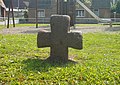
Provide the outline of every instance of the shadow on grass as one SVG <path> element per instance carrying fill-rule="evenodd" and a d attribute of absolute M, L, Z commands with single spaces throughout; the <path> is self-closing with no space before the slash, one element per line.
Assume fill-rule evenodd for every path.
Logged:
<path fill-rule="evenodd" d="M 65 68 L 63 67 L 69 67 L 70 65 L 70 67 L 75 65 L 77 62 L 71 60 L 67 60 L 69 61 L 65 63 L 61 62 L 57 61 L 59 62 L 51 62 L 48 57 L 48 59 L 41 59 L 37 58 L 35 59 L 28 59 L 23 61 L 22 63 L 26 65 L 23 70 L 29 71 L 33 71 L 37 72 L 35 71 L 39 72 L 37 71 L 41 72 L 45 72 L 52 68 L 61 67 Z"/>

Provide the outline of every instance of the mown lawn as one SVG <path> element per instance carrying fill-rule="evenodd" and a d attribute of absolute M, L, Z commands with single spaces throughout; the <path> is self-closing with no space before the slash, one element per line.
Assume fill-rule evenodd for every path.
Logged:
<path fill-rule="evenodd" d="M 2 84 L 11 85 L 26 85 L 24 84 L 31 85 L 96 85 L 119 85 L 120 83 L 120 32 L 116 32 L 118 33 L 91 33 L 83 34 L 84 49 L 82 50 L 78 50 L 70 48 L 69 50 L 69 54 L 70 58 L 74 58 L 76 62 L 69 62 L 65 64 L 58 64 L 56 63 L 52 64 L 43 59 L 45 59 L 49 57 L 49 48 L 44 48 L 38 49 L 36 45 L 36 34 L 29 34 L 9 35 L 0 35 L 0 85 Z"/>
<path fill-rule="evenodd" d="M 0 25 L 0 30 L 4 28 L 6 27 L 4 25 Z"/>
<path fill-rule="evenodd" d="M 102 24 L 77 24 L 74 26 L 79 27 L 101 27 L 108 26 L 109 28 L 109 24 L 104 24 L 106 25 Z M 32 27 L 36 27 L 36 24 L 15 24 L 15 27 L 26 27 L 27 26 Z M 38 24 L 38 27 L 49 27 L 51 25 L 49 24 Z M 8 27 L 4 25 L 0 25 L 0 30 L 7 28 Z M 112 27 L 120 27 L 120 25 L 119 25 L 115 23 L 113 23 Z M 13 27 L 13 24 L 12 26 L 11 24 L 9 29 Z"/>
<path fill-rule="evenodd" d="M 36 24 L 15 24 L 15 27 L 24 27 L 28 26 L 32 27 L 36 27 Z M 45 27 L 49 26 L 49 24 L 38 24 L 39 27 Z M 0 25 L 0 30 L 6 28 L 8 27 L 4 25 Z M 9 29 L 14 26 L 12 25 L 11 24 Z"/>

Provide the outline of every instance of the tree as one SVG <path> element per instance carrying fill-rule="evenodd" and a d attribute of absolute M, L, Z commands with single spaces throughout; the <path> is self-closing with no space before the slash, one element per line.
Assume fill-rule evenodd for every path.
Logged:
<path fill-rule="evenodd" d="M 114 4 L 111 6 L 111 10 L 112 14 L 114 12 L 116 12 L 116 4 Z"/>
<path fill-rule="evenodd" d="M 118 0 L 116 3 L 111 6 L 111 12 L 113 12 L 120 13 L 120 0 Z"/>
<path fill-rule="evenodd" d="M 119 13 L 120 13 L 120 0 L 118 0 L 116 4 L 116 12 Z"/>

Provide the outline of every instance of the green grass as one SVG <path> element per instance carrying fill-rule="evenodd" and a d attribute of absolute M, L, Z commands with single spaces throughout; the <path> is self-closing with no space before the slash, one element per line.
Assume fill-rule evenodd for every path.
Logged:
<path fill-rule="evenodd" d="M 76 24 L 76 26 L 84 27 L 87 26 L 104 26 L 101 24 Z"/>
<path fill-rule="evenodd" d="M 29 26 L 32 27 L 36 27 L 36 24 L 15 24 L 15 27 L 25 27 Z M 39 27 L 48 27 L 50 25 L 48 24 L 38 24 Z M 0 25 L 0 30 L 1 30 L 5 28 L 6 28 L 8 27 L 4 25 Z M 10 25 L 10 28 L 14 26 L 12 25 Z"/>
<path fill-rule="evenodd" d="M 114 22 L 111 24 L 115 25 L 119 25 L 120 27 L 120 22 Z"/>
<path fill-rule="evenodd" d="M 110 24 L 108 23 L 102 23 L 100 24 L 77 24 L 74 26 L 81 27 L 103 27 L 108 26 L 108 28 Z M 119 22 L 117 23 L 112 23 L 112 27 L 120 27 Z"/>
<path fill-rule="evenodd" d="M 69 51 L 69 56 L 73 58 L 74 56 L 74 60 L 78 63 L 69 62 L 65 64 L 58 64 L 56 63 L 52 64 L 44 60 L 44 59 L 48 58 L 49 54 L 50 53 L 49 48 L 42 48 L 38 49 L 36 45 L 36 34 L 29 34 L 9 35 L 0 35 L 0 84 L 13 85 L 26 85 L 24 84 L 31 85 L 93 85 L 116 85 L 120 84 L 120 32 L 116 32 L 118 33 L 91 33 L 83 34 L 83 41 L 84 49 L 82 50 L 78 50 L 70 48 Z"/>
<path fill-rule="evenodd" d="M 36 24 L 16 24 L 16 27 L 20 27 L 27 26 L 35 26 L 36 28 Z M 44 26 L 45 27 L 50 25 L 48 24 L 38 24 L 38 26 Z"/>
<path fill-rule="evenodd" d="M 0 25 L 0 30 L 5 28 L 5 26 L 4 25 Z"/>
<path fill-rule="evenodd" d="M 100 27 L 105 26 L 109 26 L 109 24 L 103 25 L 105 24 L 76 24 L 77 28 L 78 26 L 81 27 L 86 27 L 90 26 L 91 28 L 91 26 L 94 27 L 98 27 L 99 26 Z M 36 24 L 16 24 L 15 27 L 26 27 L 24 26 L 36 27 Z M 51 25 L 48 24 L 38 24 L 39 27 L 47 27 Z M 4 25 L 0 25 L 0 30 L 6 28 L 8 27 Z M 120 25 L 116 24 L 113 24 L 113 27 L 117 27 L 120 26 Z M 14 26 L 12 25 L 10 25 L 10 28 Z"/>

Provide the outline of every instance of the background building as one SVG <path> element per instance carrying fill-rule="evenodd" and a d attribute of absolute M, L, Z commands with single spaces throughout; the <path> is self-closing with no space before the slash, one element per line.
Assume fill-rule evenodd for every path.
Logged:
<path fill-rule="evenodd" d="M 110 18 L 111 12 L 110 7 L 111 9 L 110 0 L 92 0 L 92 3 L 91 8 L 94 13 L 101 18 Z"/>
<path fill-rule="evenodd" d="M 57 11 L 58 6 L 57 5 L 57 0 L 18 0 L 13 0 L 13 4 L 15 17 L 20 17 L 24 16 L 24 12 L 27 17 L 24 17 L 29 19 L 27 21 L 30 23 L 34 23 L 36 18 L 36 1 L 37 1 L 37 10 L 38 8 L 37 12 L 38 22 L 41 23 L 49 23 L 50 17 L 51 15 L 59 13 Z M 89 9 L 95 13 L 93 14 L 95 14 L 101 18 L 110 18 L 111 12 L 110 7 L 111 9 L 111 2 L 114 3 L 115 3 L 116 0 L 91 0 L 91 2 L 84 2 L 83 4 Z M 86 9 L 76 2 L 75 6 L 76 6 L 74 13 L 76 18 L 77 23 L 97 23 L 97 20 L 92 16 L 91 15 Z M 7 8 L 6 13 L 7 13 L 9 5 L 9 0 L 4 0 L 5 4 Z M 1 15 L 5 15 L 2 13 L 4 13 L 2 8 L 0 8 L 1 14 Z M 74 7 L 72 7 L 67 8 L 70 9 Z M 73 0 L 71 1 L 75 1 L 77 0 Z M 72 4 L 74 3 L 70 3 L 68 4 Z M 58 0 L 58 1 L 62 1 L 60 0 Z M 60 2 L 59 3 L 60 5 Z"/>

